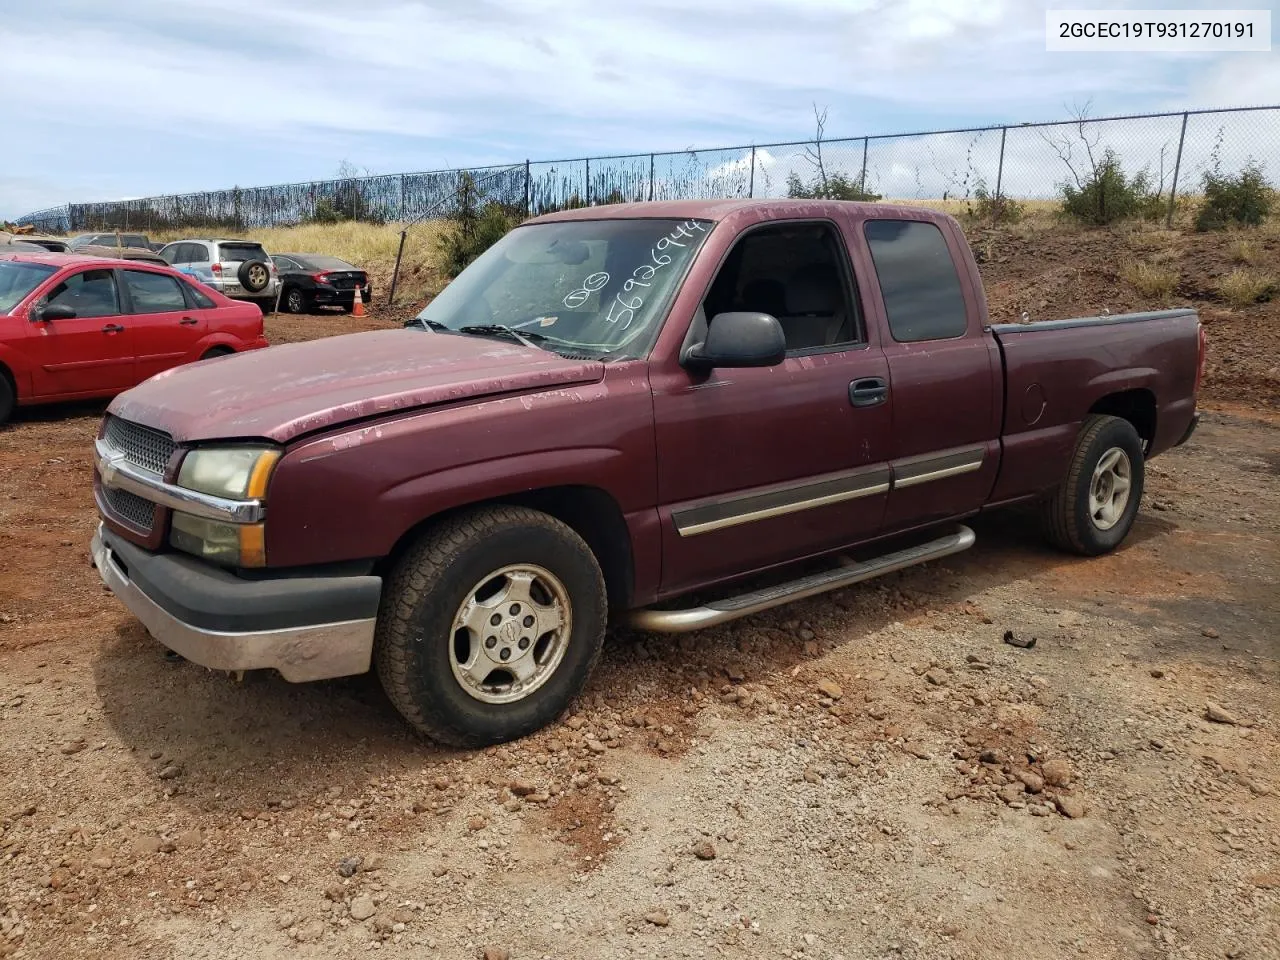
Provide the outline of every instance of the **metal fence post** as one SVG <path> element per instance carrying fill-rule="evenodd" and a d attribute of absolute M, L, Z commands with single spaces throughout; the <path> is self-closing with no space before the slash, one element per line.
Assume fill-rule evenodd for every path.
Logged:
<path fill-rule="evenodd" d="M 1180 135 L 1174 169 L 1172 177 L 1170 195 L 1165 227 L 1171 228 L 1173 223 L 1177 185 L 1188 119 L 1188 113 L 1184 112 L 1182 118 Z"/>
<path fill-rule="evenodd" d="M 998 200 L 1002 197 L 1002 179 L 1005 151 L 1007 131 L 1007 127 L 1001 127 L 1001 136 L 996 184 L 995 191 L 995 199 Z"/>
<path fill-rule="evenodd" d="M 859 191 L 865 198 L 866 190 L 866 178 L 869 138 L 864 136 L 864 146 L 861 169 Z"/>
<path fill-rule="evenodd" d="M 399 219 L 404 221 L 407 217 L 406 176 L 402 174 L 400 177 L 400 192 Z"/>
<path fill-rule="evenodd" d="M 754 175 L 756 156 L 756 149 L 754 144 L 751 149 L 751 164 L 749 182 L 749 198 L 754 198 Z"/>
<path fill-rule="evenodd" d="M 651 152 L 650 159 L 649 188 L 648 197 L 649 201 L 653 201 L 654 197 L 655 183 L 655 157 Z"/>
<path fill-rule="evenodd" d="M 591 202 L 590 164 L 590 158 L 585 158 L 585 171 L 584 180 L 585 188 L 584 199 L 585 205 L 589 206 Z"/>
<path fill-rule="evenodd" d="M 524 167 L 525 171 L 524 194 L 524 199 L 525 217 L 531 216 L 531 167 L 530 160 L 526 159 Z"/>

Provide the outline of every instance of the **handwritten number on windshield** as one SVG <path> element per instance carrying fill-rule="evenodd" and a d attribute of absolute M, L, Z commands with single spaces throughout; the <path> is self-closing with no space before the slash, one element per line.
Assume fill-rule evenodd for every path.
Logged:
<path fill-rule="evenodd" d="M 574 309 L 586 303 L 592 293 L 601 289 L 607 285 L 611 276 L 606 272 L 597 272 L 590 275 L 585 279 L 581 288 L 571 291 L 562 301 L 567 308 Z"/>
<path fill-rule="evenodd" d="M 628 328 L 636 313 L 645 303 L 644 293 L 633 293 L 638 288 L 642 290 L 649 288 L 652 280 L 659 270 L 672 262 L 671 254 L 660 253 L 673 247 L 685 248 L 686 244 L 679 241 L 683 239 L 692 239 L 696 236 L 691 231 L 705 232 L 705 226 L 697 221 L 689 220 L 679 226 L 669 234 L 659 238 L 649 253 L 653 264 L 643 263 L 633 271 L 632 276 L 623 282 L 621 291 L 616 294 L 605 318 L 609 323 L 621 323 L 624 330 Z M 624 299 L 624 294 L 634 294 Z"/>

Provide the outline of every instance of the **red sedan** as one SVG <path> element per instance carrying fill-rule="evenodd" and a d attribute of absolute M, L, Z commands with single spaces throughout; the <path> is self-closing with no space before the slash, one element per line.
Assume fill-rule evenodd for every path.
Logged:
<path fill-rule="evenodd" d="M 64 254 L 14 253 L 0 255 L 0 424 L 8 420 L 14 406 L 64 400 L 113 396 L 171 367 L 224 354 L 265 347 L 262 312 L 255 304 L 233 301 L 170 268 L 149 263 Z"/>

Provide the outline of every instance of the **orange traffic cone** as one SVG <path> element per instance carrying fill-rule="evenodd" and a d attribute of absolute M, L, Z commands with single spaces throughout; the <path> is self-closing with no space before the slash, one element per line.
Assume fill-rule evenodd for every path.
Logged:
<path fill-rule="evenodd" d="M 357 284 L 354 290 L 354 294 L 352 316 L 359 317 L 365 316 L 365 311 L 360 286 Z"/>

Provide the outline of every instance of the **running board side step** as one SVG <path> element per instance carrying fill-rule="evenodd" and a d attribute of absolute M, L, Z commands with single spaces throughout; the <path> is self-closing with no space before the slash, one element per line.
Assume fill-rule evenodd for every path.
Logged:
<path fill-rule="evenodd" d="M 892 552 L 865 562 L 858 562 L 842 559 L 842 565 L 831 570 L 809 575 L 785 583 L 692 608 L 669 610 L 646 608 L 633 611 L 628 615 L 628 625 L 641 630 L 668 633 L 682 633 L 713 626 L 798 600 L 868 580 L 915 565 L 961 552 L 971 547 L 975 541 L 975 534 L 968 526 L 958 525 L 953 531 L 944 536 L 924 544 Z"/>

